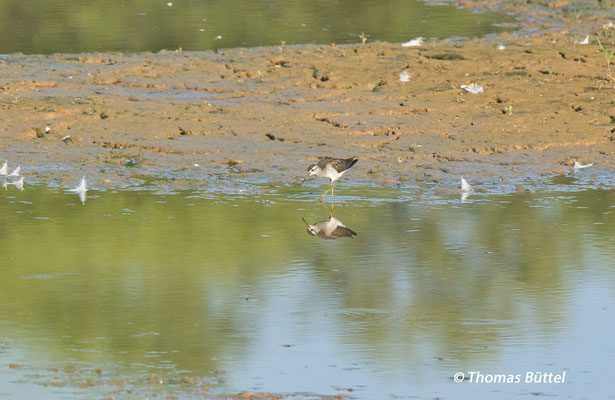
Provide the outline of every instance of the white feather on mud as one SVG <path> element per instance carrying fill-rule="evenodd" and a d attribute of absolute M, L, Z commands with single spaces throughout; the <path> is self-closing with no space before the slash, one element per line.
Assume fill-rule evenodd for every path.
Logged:
<path fill-rule="evenodd" d="M 459 87 L 470 93 L 475 94 L 483 93 L 483 88 L 482 86 L 475 83 L 472 83 L 468 85 L 462 85 Z"/>

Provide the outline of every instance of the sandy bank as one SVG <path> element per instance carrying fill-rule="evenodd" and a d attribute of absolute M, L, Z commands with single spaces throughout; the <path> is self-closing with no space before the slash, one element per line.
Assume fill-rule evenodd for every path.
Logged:
<path fill-rule="evenodd" d="M 155 54 L 91 54 L 39 56 L 9 55 L 0 60 L 0 157 L 22 167 L 28 181 L 66 185 L 76 184 L 81 174 L 87 174 L 94 186 L 102 189 L 131 186 L 151 177 L 176 187 L 220 187 L 232 182 L 294 182 L 319 155 L 360 157 L 352 181 L 378 185 L 392 185 L 410 182 L 456 182 L 461 173 L 474 181 L 496 181 L 568 172 L 573 158 L 612 171 L 615 134 L 615 84 L 606 77 L 606 63 L 595 41 L 587 45 L 576 44 L 583 37 L 563 29 L 526 38 L 507 34 L 492 38 L 454 42 L 443 40 L 412 48 L 386 42 L 352 46 L 318 45 L 225 50 L 216 52 L 194 52 L 168 51 Z M 588 17 L 581 30 L 599 32 L 603 20 Z M 459 87 L 472 82 L 482 85 L 485 93 L 470 94 Z M 400 71 L 411 74 L 409 82 L 399 82 Z"/>

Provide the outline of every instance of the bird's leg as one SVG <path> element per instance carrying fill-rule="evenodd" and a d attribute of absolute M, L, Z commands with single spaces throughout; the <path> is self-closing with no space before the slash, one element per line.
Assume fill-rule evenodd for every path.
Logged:
<path fill-rule="evenodd" d="M 329 208 L 326 204 L 321 202 L 321 204 L 326 210 L 327 208 L 327 210 L 329 214 L 329 218 L 333 217 L 332 216 L 332 209 Z"/>
<path fill-rule="evenodd" d="M 317 201 L 321 201 L 324 196 L 331 190 L 331 186 L 327 191 L 320 196 Z"/>
<path fill-rule="evenodd" d="M 332 181 L 331 186 L 331 209 L 333 212 L 334 204 L 334 184 Z"/>

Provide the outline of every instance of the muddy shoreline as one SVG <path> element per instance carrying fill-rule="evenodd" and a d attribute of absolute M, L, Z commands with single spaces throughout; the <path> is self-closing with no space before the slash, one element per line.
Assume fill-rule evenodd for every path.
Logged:
<path fill-rule="evenodd" d="M 498 10 L 506 9 L 519 15 L 519 32 L 528 32 L 525 26 L 534 20 L 534 33 L 527 35 L 502 34 L 481 39 L 430 41 L 419 47 L 403 47 L 399 44 L 384 43 L 284 46 L 197 52 L 169 51 L 133 54 L 108 53 L 3 56 L 0 83 L 0 157 L 14 167 L 20 164 L 27 183 L 39 183 L 68 187 L 77 183 L 84 173 L 96 190 L 129 189 L 150 182 L 156 190 L 185 189 L 228 191 L 255 183 L 294 185 L 318 156 L 358 156 L 360 161 L 349 176 L 354 185 L 401 186 L 424 182 L 456 185 L 460 175 L 480 183 L 513 182 L 569 172 L 574 158 L 610 173 L 614 167 L 615 113 L 615 85 L 607 78 L 604 57 L 593 39 L 588 45 L 576 44 L 587 34 L 596 34 L 607 21 L 600 13 L 578 15 L 553 6 L 548 18 L 539 19 L 544 7 L 488 2 L 460 3 L 467 7 Z M 472 83 L 483 85 L 484 93 L 471 95 L 459 86 Z M 399 75 L 403 70 L 412 75 L 408 83 L 400 82 Z"/>

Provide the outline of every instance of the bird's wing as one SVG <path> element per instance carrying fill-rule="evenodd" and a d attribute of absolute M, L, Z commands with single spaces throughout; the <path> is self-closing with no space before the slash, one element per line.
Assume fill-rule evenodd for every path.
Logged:
<path fill-rule="evenodd" d="M 321 170 L 325 170 L 327 164 L 333 160 L 334 160 L 333 158 L 326 156 L 321 158 L 320 158 L 317 164 L 321 169 Z"/>
<path fill-rule="evenodd" d="M 340 173 L 352 167 L 359 160 L 354 157 L 350 157 L 352 158 L 344 159 L 331 159 L 330 163 L 335 170 L 339 173 Z"/>
<path fill-rule="evenodd" d="M 351 237 L 351 238 L 357 235 L 357 233 L 346 227 L 342 225 L 339 225 L 330 235 L 330 239 L 335 239 L 345 237 Z"/>

